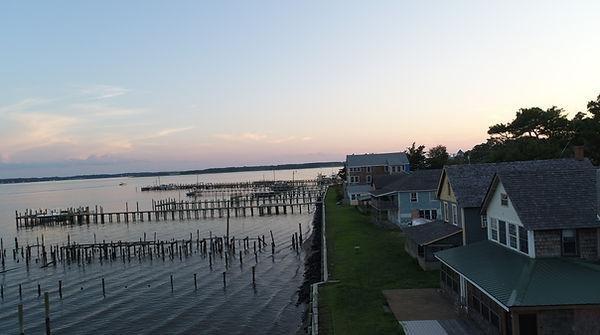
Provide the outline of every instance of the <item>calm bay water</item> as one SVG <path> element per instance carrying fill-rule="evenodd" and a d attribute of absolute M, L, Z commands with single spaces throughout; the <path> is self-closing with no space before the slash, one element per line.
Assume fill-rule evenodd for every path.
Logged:
<path fill-rule="evenodd" d="M 0 275 L 0 282 L 4 287 L 4 299 L 0 301 L 0 334 L 18 334 L 17 304 L 23 303 L 26 333 L 35 334 L 44 332 L 44 300 L 37 297 L 37 284 L 50 294 L 52 331 L 56 334 L 290 334 L 298 329 L 305 306 L 296 306 L 298 287 L 303 281 L 304 253 L 292 251 L 290 238 L 301 223 L 305 238 L 310 234 L 312 215 L 305 213 L 274 216 L 231 218 L 230 234 L 237 238 L 267 236 L 272 229 L 277 246 L 274 258 L 269 250 L 260 254 L 256 272 L 257 283 L 254 288 L 251 282 L 251 267 L 255 264 L 253 254 L 249 253 L 241 267 L 237 259 L 227 271 L 227 288 L 223 289 L 222 274 L 225 270 L 224 261 L 217 257 L 211 271 L 207 260 L 198 254 L 172 260 L 152 259 L 94 263 L 84 266 L 62 263 L 42 269 L 39 264 L 15 263 L 12 258 L 15 236 L 21 245 L 33 244 L 43 235 L 46 244 L 65 244 L 68 236 L 77 243 L 93 242 L 95 234 L 97 241 L 138 240 L 146 233 L 149 240 L 156 234 L 160 240 L 188 238 L 199 229 L 200 238 L 225 234 L 225 219 L 96 224 L 16 230 L 13 211 L 29 208 L 58 208 L 101 205 L 106 210 L 124 210 L 127 201 L 131 210 L 138 201 L 141 209 L 150 209 L 152 199 L 185 198 L 185 191 L 139 192 L 140 187 L 156 183 L 157 179 L 152 177 L 53 182 L 7 185 L 0 185 L 0 232 L 7 254 L 6 267 Z M 189 176 L 160 177 L 160 183 L 226 182 L 273 179 L 273 171 Z M 319 173 L 331 174 L 335 170 L 330 168 L 275 172 L 275 179 L 297 179 L 314 178 Z M 58 280 L 63 281 L 63 300 L 58 297 Z M 101 278 L 105 278 L 107 296 L 102 297 Z M 193 273 L 198 275 L 198 289 L 194 290 Z M 174 279 L 174 289 L 171 293 L 170 274 Z M 22 300 L 18 293 L 18 284 L 23 288 Z"/>

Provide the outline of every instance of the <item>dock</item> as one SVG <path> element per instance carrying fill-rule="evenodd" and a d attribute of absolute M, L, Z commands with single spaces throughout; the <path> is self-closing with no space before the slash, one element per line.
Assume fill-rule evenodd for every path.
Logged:
<path fill-rule="evenodd" d="M 15 219 L 17 229 L 41 226 L 73 225 L 92 224 L 142 222 L 147 221 L 186 220 L 214 218 L 276 215 L 309 212 L 323 195 L 323 189 L 316 190 L 296 190 L 288 192 L 274 193 L 263 193 L 240 195 L 233 197 L 200 201 L 180 201 L 173 199 L 153 200 L 150 210 L 140 210 L 139 203 L 130 210 L 127 202 L 124 211 L 104 211 L 103 206 L 84 207 L 61 209 L 28 209 L 23 212 L 15 211 Z"/>

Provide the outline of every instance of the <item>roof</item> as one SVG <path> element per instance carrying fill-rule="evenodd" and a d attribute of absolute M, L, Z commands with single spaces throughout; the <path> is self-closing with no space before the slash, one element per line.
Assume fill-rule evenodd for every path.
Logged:
<path fill-rule="evenodd" d="M 448 177 L 455 196 L 460 206 L 465 207 L 480 207 L 495 174 L 499 171 L 533 171 L 554 169 L 557 170 L 578 168 L 585 167 L 590 168 L 592 165 L 589 160 L 561 159 L 556 159 L 552 160 L 542 160 L 524 161 L 493 163 L 477 164 L 453 165 L 445 166 L 443 173 Z M 438 196 L 441 188 L 438 186 Z"/>
<path fill-rule="evenodd" d="M 351 185 L 346 185 L 346 189 L 347 193 L 369 193 L 369 192 L 371 189 L 371 185 L 365 184 L 359 184 L 355 185 L 349 184 Z"/>
<path fill-rule="evenodd" d="M 379 178 L 374 184 L 376 190 L 370 193 L 375 197 L 392 193 L 401 192 L 428 191 L 436 190 L 441 176 L 442 170 L 440 169 L 434 169 L 430 170 L 416 170 L 398 175 L 386 176 L 391 178 Z"/>
<path fill-rule="evenodd" d="M 388 185 L 389 185 L 401 179 L 406 173 L 407 172 L 403 172 L 399 174 L 387 175 L 376 175 L 373 177 L 372 184 L 375 189 L 381 189 Z"/>
<path fill-rule="evenodd" d="M 346 163 L 347 167 L 377 166 L 384 166 L 386 165 L 393 166 L 410 164 L 408 158 L 406 154 L 402 152 L 396 152 L 394 153 L 366 154 L 356 155 L 354 154 L 346 156 Z"/>
<path fill-rule="evenodd" d="M 578 168 L 578 169 L 526 171 L 498 171 L 486 199 L 486 203 L 493 195 L 495 186 L 499 181 L 503 185 L 511 203 L 525 228 L 529 230 L 542 229 L 556 229 L 594 227 L 600 226 L 600 222 L 598 218 L 597 187 L 597 171 L 593 168 Z"/>
<path fill-rule="evenodd" d="M 598 215 L 600 215 L 600 168 L 597 168 L 597 177 L 596 181 L 597 189 L 597 201 Z"/>
<path fill-rule="evenodd" d="M 531 306 L 600 304 L 600 265 L 573 258 L 531 258 L 490 241 L 481 241 L 466 246 L 444 250 L 436 253 L 436 257 L 462 275 L 506 307 Z"/>
<path fill-rule="evenodd" d="M 403 228 L 402 231 L 406 234 L 408 238 L 412 240 L 416 243 L 420 245 L 426 245 L 458 233 L 462 232 L 462 229 L 457 226 L 450 224 L 441 222 L 439 220 L 415 226 L 411 226 Z"/>

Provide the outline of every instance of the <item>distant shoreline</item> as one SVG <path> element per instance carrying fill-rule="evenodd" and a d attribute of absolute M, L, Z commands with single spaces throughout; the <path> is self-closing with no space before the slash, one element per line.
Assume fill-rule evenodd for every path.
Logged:
<path fill-rule="evenodd" d="M 29 183 L 53 181 L 81 180 L 94 179 L 120 178 L 127 177 L 149 177 L 166 176 L 189 175 L 211 174 L 220 173 L 242 172 L 286 170 L 319 168 L 334 167 L 339 167 L 343 166 L 344 162 L 314 162 L 310 163 L 285 164 L 273 165 L 248 166 L 234 167 L 211 168 L 196 170 L 172 171 L 150 172 L 137 172 L 127 173 L 78 175 L 63 177 L 53 176 L 55 177 L 41 177 L 19 178 L 8 178 L 0 179 L 0 184 L 10 184 Z"/>

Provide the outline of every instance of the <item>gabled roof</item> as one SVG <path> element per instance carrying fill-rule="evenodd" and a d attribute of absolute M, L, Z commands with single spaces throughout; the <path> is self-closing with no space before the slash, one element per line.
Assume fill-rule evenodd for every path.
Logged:
<path fill-rule="evenodd" d="M 436 257 L 451 268 L 463 275 L 466 279 L 482 289 L 505 307 L 557 305 L 595 305 L 600 304 L 600 265 L 595 264 L 572 258 L 531 258 L 490 241 L 481 241 L 466 246 L 444 250 L 436 253 Z"/>
<path fill-rule="evenodd" d="M 346 163 L 347 167 L 377 166 L 381 166 L 392 165 L 396 166 L 409 164 L 408 158 L 406 154 L 402 152 L 396 152 L 394 153 L 364 154 L 358 155 L 354 154 L 346 156 Z"/>
<path fill-rule="evenodd" d="M 442 170 L 440 169 L 433 169 L 431 170 L 415 170 L 410 172 L 397 175 L 388 176 L 377 178 L 373 183 L 376 189 L 370 193 L 374 196 L 379 196 L 392 193 L 403 192 L 428 191 L 434 191 L 438 186 Z"/>
<path fill-rule="evenodd" d="M 493 178 L 497 171 L 530 171 L 547 170 L 551 169 L 556 170 L 579 168 L 585 167 L 589 169 L 592 165 L 589 160 L 561 159 L 554 159 L 552 160 L 542 160 L 524 161 L 493 163 L 477 164 L 453 165 L 445 166 L 442 176 L 446 176 L 450 183 L 455 196 L 460 206 L 465 207 L 480 207 L 482 203 Z M 438 197 L 441 190 L 441 185 L 438 186 Z"/>
<path fill-rule="evenodd" d="M 438 220 L 415 226 L 406 227 L 401 230 L 406 234 L 408 238 L 412 240 L 419 245 L 426 245 L 451 236 L 458 233 L 462 232 L 462 229 L 454 225 L 442 222 Z"/>
<path fill-rule="evenodd" d="M 598 218 L 597 187 L 597 172 L 594 167 L 586 168 L 565 169 L 561 170 L 553 169 L 533 171 L 499 171 L 495 176 L 482 206 L 482 212 L 486 211 L 487 205 L 493 196 L 497 185 L 502 183 L 510 201 L 525 228 L 529 230 L 542 229 L 556 229 L 594 227 L 600 227 L 600 222 Z"/>

